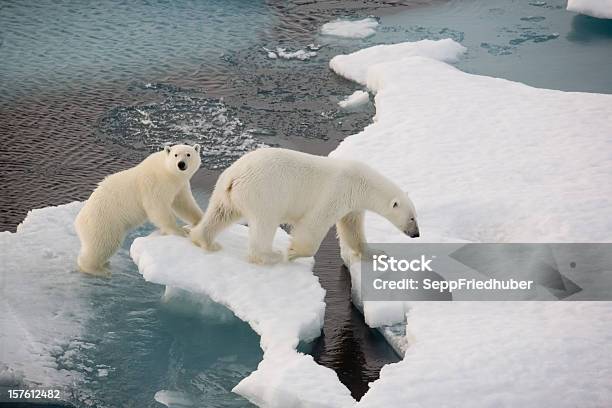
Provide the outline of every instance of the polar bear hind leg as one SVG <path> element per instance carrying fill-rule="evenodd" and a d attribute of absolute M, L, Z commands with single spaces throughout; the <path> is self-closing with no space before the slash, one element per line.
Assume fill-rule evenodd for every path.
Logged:
<path fill-rule="evenodd" d="M 257 264 L 274 264 L 280 262 L 284 259 L 282 252 L 273 250 L 273 239 L 280 222 L 261 221 L 249 222 L 249 246 L 248 261 Z"/>
<path fill-rule="evenodd" d="M 291 231 L 291 243 L 288 252 L 288 258 L 290 261 L 301 257 L 309 257 L 314 256 L 320 247 L 321 243 L 331 226 L 321 220 L 325 218 L 311 215 L 304 218 L 295 224 Z"/>
<path fill-rule="evenodd" d="M 216 236 L 223 230 L 238 220 L 241 216 L 240 212 L 232 206 L 220 201 L 213 200 L 214 194 L 210 201 L 213 203 L 207 209 L 202 219 L 190 232 L 190 238 L 193 243 L 208 251 L 217 251 L 221 249 L 221 245 L 214 241 Z"/>
<path fill-rule="evenodd" d="M 108 269 L 109 259 L 117 250 L 120 246 L 123 239 L 123 236 L 119 238 L 114 237 L 109 234 L 101 234 L 94 240 L 85 238 L 81 238 L 82 245 L 77 260 L 78 265 L 82 272 L 94 275 L 109 275 L 110 271 Z M 91 243 L 96 242 L 95 248 Z"/>

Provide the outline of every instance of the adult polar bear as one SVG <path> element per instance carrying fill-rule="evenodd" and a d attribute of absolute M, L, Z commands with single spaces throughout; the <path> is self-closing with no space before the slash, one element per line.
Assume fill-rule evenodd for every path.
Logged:
<path fill-rule="evenodd" d="M 108 260 L 121 244 L 127 232 L 148 220 L 152 222 L 163 234 L 186 235 L 183 229 L 176 225 L 176 215 L 193 226 L 201 220 L 203 214 L 192 196 L 189 180 L 200 167 L 200 146 L 176 145 L 171 147 L 167 145 L 164 150 L 152 154 L 135 167 L 114 174 L 104 179 L 94 191 L 77 216 L 75 222 L 75 227 L 81 242 L 81 248 L 78 258 L 78 265 L 83 272 L 95 274 L 103 274 Z"/>
<path fill-rule="evenodd" d="M 411 237 L 418 237 L 419 233 L 414 206 L 406 194 L 394 183 L 364 164 L 354 161 L 329 158 L 278 148 L 264 148 L 246 154 L 222 173 L 217 182 L 206 211 L 200 223 L 191 230 L 190 237 L 194 243 L 209 251 L 220 250 L 220 245 L 214 241 L 219 232 L 242 217 L 246 218 L 249 224 L 249 262 L 266 264 L 280 262 L 283 258 L 282 253 L 274 251 L 272 245 L 274 234 L 280 224 L 291 224 L 291 244 L 288 250 L 288 259 L 314 256 L 328 230 L 336 223 L 338 235 L 342 246 L 350 249 L 359 257 L 364 250 L 363 215 L 365 210 L 373 211 L 386 218 L 399 229 Z"/>

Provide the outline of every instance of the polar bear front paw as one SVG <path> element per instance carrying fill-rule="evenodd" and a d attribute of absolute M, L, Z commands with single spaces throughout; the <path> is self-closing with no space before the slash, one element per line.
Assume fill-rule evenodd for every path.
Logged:
<path fill-rule="evenodd" d="M 284 260 L 283 252 L 277 251 L 270 251 L 272 252 L 258 253 L 249 253 L 248 260 L 251 263 L 265 265 L 270 265 L 278 263 Z"/>
<path fill-rule="evenodd" d="M 215 252 L 221 250 L 222 246 L 216 242 L 210 242 L 199 235 L 192 230 L 189 236 L 190 239 L 193 244 L 201 248 L 206 251 L 211 252 Z"/>
<path fill-rule="evenodd" d="M 307 248 L 295 245 L 293 245 L 288 248 L 287 252 L 287 256 L 289 261 L 293 261 L 299 258 L 306 258 L 314 256 L 315 251 L 310 248 Z"/>
<path fill-rule="evenodd" d="M 210 243 L 202 242 L 201 244 L 200 242 L 200 247 L 207 251 L 211 252 L 215 252 L 220 250 L 223 248 L 222 247 L 219 243 L 215 242 Z"/>

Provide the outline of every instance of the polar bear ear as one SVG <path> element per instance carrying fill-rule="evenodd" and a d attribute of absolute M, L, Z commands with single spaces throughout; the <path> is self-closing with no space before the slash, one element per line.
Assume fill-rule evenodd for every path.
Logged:
<path fill-rule="evenodd" d="M 195 144 L 193 147 L 196 151 L 196 152 L 200 153 L 201 148 L 199 144 Z"/>
<path fill-rule="evenodd" d="M 164 150 L 166 153 L 166 154 L 170 154 L 171 150 L 171 147 L 170 146 L 166 146 L 165 145 Z"/>

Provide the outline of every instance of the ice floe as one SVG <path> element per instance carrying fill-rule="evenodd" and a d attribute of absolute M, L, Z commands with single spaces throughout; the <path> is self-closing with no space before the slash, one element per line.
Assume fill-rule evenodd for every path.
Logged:
<path fill-rule="evenodd" d="M 230 309 L 236 316 L 250 324 L 254 331 L 260 335 L 264 357 L 257 370 L 238 384 L 233 390 L 259 406 L 274 407 L 300 406 L 335 407 L 353 406 L 354 401 L 346 387 L 340 383 L 335 372 L 315 363 L 312 357 L 295 351 L 299 342 L 311 340 L 319 336 L 323 322 L 325 307 L 323 300 L 325 292 L 312 272 L 313 258 L 271 266 L 255 266 L 246 261 L 248 228 L 241 225 L 234 225 L 219 236 L 219 242 L 224 246 L 223 250 L 213 253 L 207 253 L 184 238 L 154 235 L 135 239 L 131 249 L 131 254 L 145 280 L 202 294 Z M 283 250 L 288 244 L 287 234 L 279 229 L 276 235 L 275 246 Z"/>
<path fill-rule="evenodd" d="M 321 33 L 324 35 L 349 38 L 356 38 L 358 39 L 370 37 L 376 33 L 376 28 L 380 23 L 375 19 L 370 17 L 360 20 L 338 20 L 326 23 L 321 28 Z"/>
<path fill-rule="evenodd" d="M 567 5 L 567 10 L 576 12 L 582 14 L 588 15 L 593 17 L 605 19 L 612 19 L 612 0 L 568 0 Z"/>
<path fill-rule="evenodd" d="M 57 388 L 67 386 L 80 379 L 79 370 L 69 370 L 74 352 L 80 346 L 78 339 L 82 332 L 84 323 L 91 315 L 86 286 L 81 284 L 86 277 L 76 271 L 75 259 L 79 248 L 79 242 L 72 225 L 81 203 L 75 203 L 30 211 L 15 233 L 0 231 L 0 263 L 2 270 L 0 277 L 1 294 L 0 301 L 0 384 L 25 383 Z"/>
<path fill-rule="evenodd" d="M 369 102 L 369 93 L 365 91 L 358 90 L 356 91 L 345 99 L 339 102 L 338 104 L 341 108 L 346 109 L 351 109 L 365 104 Z"/>
<path fill-rule="evenodd" d="M 376 116 L 373 124 L 342 142 L 331 155 L 364 161 L 408 190 L 418 210 L 422 242 L 583 242 L 612 241 L 612 121 L 612 95 L 566 92 L 535 88 L 503 79 L 467 74 L 441 61 L 452 61 L 460 55 L 463 47 L 450 40 L 380 46 L 333 58 L 329 66 L 339 74 L 365 85 L 375 94 Z M 523 303 L 509 302 L 462 302 L 444 303 L 360 302 L 358 263 L 351 264 L 354 302 L 363 308 L 367 324 L 377 327 L 408 319 L 406 325 L 395 333 L 388 327 L 380 328 L 396 349 L 406 352 L 403 362 L 386 366 L 358 406 L 543 406 L 605 405 L 612 397 L 612 391 L 606 382 L 612 369 L 611 350 L 612 327 L 605 323 L 612 312 L 612 302 Z M 410 242 L 382 218 L 368 213 L 366 220 L 366 235 L 370 242 Z M 414 56 L 419 49 L 425 56 Z"/>

